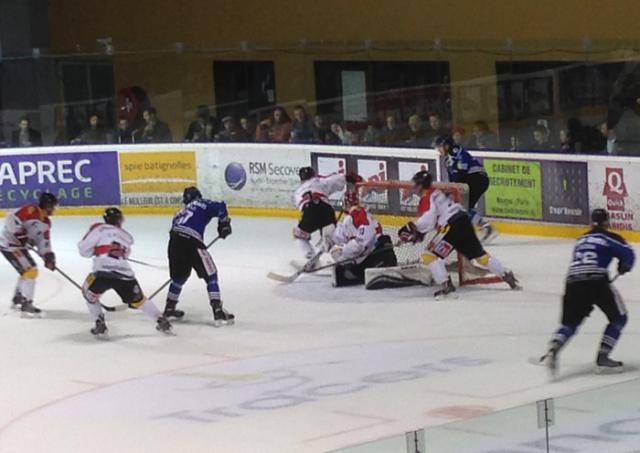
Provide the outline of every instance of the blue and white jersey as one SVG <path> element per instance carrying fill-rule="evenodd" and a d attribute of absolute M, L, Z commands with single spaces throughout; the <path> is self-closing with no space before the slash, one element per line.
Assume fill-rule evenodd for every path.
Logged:
<path fill-rule="evenodd" d="M 214 201 L 203 199 L 197 199 L 184 206 L 173 218 L 171 231 L 194 238 L 203 243 L 204 234 L 205 230 L 211 219 L 216 217 L 220 219 L 224 218 L 228 216 L 226 205 L 224 202 Z"/>
<path fill-rule="evenodd" d="M 465 149 L 459 146 L 454 146 L 446 157 L 445 162 L 450 182 L 462 183 L 466 182 L 467 175 L 477 173 L 485 173 L 485 169 L 479 160 L 475 158 Z"/>
<path fill-rule="evenodd" d="M 580 237 L 577 241 L 574 250 L 572 259 L 566 280 L 570 282 L 575 281 L 601 279 L 608 279 L 608 268 L 613 258 L 617 258 L 621 263 L 630 269 L 634 266 L 635 256 L 633 249 L 625 241 L 622 237 L 616 234 L 600 228 L 595 228 Z"/>

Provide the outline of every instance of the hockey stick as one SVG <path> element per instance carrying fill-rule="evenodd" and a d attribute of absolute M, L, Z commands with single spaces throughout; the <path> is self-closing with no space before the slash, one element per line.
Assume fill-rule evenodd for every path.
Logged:
<path fill-rule="evenodd" d="M 163 266 L 156 265 L 148 263 L 134 259 L 130 258 L 126 258 L 126 260 L 132 263 L 156 269 L 165 270 L 167 270 L 167 268 Z"/>
<path fill-rule="evenodd" d="M 315 260 L 317 260 L 323 252 L 321 251 L 312 258 L 299 270 L 288 276 L 283 275 L 272 272 L 267 273 L 268 278 L 284 283 L 292 283 L 300 276 L 305 273 L 314 273 L 325 269 L 332 268 L 339 265 L 353 262 L 364 255 L 362 255 L 352 258 L 345 259 L 321 266 L 309 269 L 309 264 Z M 382 247 L 382 248 L 375 250 L 366 256 L 372 256 L 389 250 L 390 247 Z"/>
<path fill-rule="evenodd" d="M 70 283 L 83 293 L 83 287 L 79 284 L 57 266 L 55 266 L 53 270 L 57 272 Z M 115 307 L 105 305 L 101 303 L 100 304 L 104 310 L 109 312 L 124 311 L 129 307 L 127 305 L 123 305 Z M 37 251 L 32 247 L 28 247 L 29 250 L 39 255 Z"/>
<path fill-rule="evenodd" d="M 83 292 L 83 287 L 74 280 L 67 274 L 59 268 L 55 266 L 54 270 L 56 271 L 69 282 L 79 290 Z M 129 307 L 126 305 L 121 305 L 113 307 L 114 306 L 108 306 L 100 303 L 101 307 L 107 312 L 111 312 L 124 311 Z"/>
<path fill-rule="evenodd" d="M 171 283 L 172 279 L 168 279 L 164 284 L 151 294 L 148 298 L 150 300 L 152 299 L 156 296 L 165 288 Z M 215 237 L 210 243 L 207 244 L 205 250 L 209 249 L 212 245 L 220 239 L 220 236 Z"/>

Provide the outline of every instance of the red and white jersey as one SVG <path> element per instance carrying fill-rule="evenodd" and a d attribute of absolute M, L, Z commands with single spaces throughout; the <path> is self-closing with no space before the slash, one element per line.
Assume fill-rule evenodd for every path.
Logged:
<path fill-rule="evenodd" d="M 382 234 L 382 227 L 374 217 L 364 207 L 352 207 L 337 226 L 333 234 L 333 240 L 336 245 L 342 246 L 342 253 L 340 259 L 350 259 L 359 257 L 363 260 L 370 253 L 375 249 L 378 237 Z"/>
<path fill-rule="evenodd" d="M 14 211 L 6 217 L 0 240 L 0 250 L 13 251 L 26 248 L 28 245 L 36 248 L 39 255 L 43 256 L 47 253 L 52 252 L 51 237 L 50 239 L 51 222 L 45 211 L 33 204 L 28 204 Z"/>
<path fill-rule="evenodd" d="M 346 178 L 344 174 L 335 174 L 325 177 L 314 177 L 302 183 L 294 193 L 294 201 L 297 208 L 301 211 L 307 203 L 311 201 L 318 200 L 328 203 L 328 197 L 332 194 L 343 190 L 346 185 Z"/>
<path fill-rule="evenodd" d="M 464 211 L 464 208 L 449 195 L 443 191 L 438 189 L 428 190 L 422 197 L 418 209 L 418 218 L 414 221 L 419 232 L 424 233 L 428 233 L 440 227 L 447 225 L 450 218 L 456 214 Z"/>
<path fill-rule="evenodd" d="M 93 273 L 103 273 L 113 274 L 115 278 L 131 279 L 136 278 L 127 259 L 130 254 L 132 246 L 134 242 L 133 237 L 125 230 L 116 226 L 104 223 L 99 223 L 91 226 L 90 230 L 78 244 L 78 249 L 81 256 L 89 258 L 93 256 Z"/>

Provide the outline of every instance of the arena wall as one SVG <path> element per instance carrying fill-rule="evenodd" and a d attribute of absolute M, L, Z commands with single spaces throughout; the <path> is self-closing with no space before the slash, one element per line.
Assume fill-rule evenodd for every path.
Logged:
<path fill-rule="evenodd" d="M 440 181 L 447 178 L 440 158 L 434 149 L 383 148 L 301 145 L 215 144 L 166 144 L 168 145 L 88 146 L 4 150 L 0 166 L 0 211 L 6 211 L 36 199 L 41 190 L 51 191 L 59 197 L 61 206 L 57 214 L 70 215 L 98 213 L 107 205 L 122 205 L 129 214 L 170 214 L 179 207 L 182 189 L 190 185 L 198 185 L 206 196 L 226 200 L 233 215 L 280 216 L 295 217 L 291 196 L 298 183 L 298 168 L 312 164 L 322 174 L 355 170 L 367 180 L 409 180 L 412 174 L 423 168 L 430 169 Z M 640 203 L 635 195 L 640 193 L 640 160 L 610 156 L 546 155 L 519 153 L 475 152 L 483 161 L 492 182 L 480 208 L 487 216 L 493 218 L 498 229 L 504 233 L 561 237 L 574 237 L 588 225 L 589 210 L 605 206 L 610 211 L 614 228 L 623 232 L 629 240 L 640 240 Z M 393 213 L 400 211 L 392 199 L 376 200 L 378 211 Z"/>

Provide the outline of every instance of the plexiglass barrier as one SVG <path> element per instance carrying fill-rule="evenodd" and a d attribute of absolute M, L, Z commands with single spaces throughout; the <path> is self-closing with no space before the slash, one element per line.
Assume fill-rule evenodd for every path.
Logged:
<path fill-rule="evenodd" d="M 332 453 L 559 453 L 637 453 L 640 449 L 640 379 L 629 381 L 571 395 L 546 400 L 482 416 L 416 431 L 369 443 L 338 450 Z"/>

